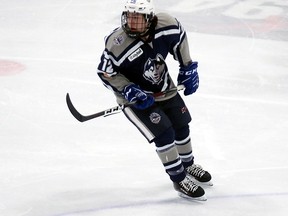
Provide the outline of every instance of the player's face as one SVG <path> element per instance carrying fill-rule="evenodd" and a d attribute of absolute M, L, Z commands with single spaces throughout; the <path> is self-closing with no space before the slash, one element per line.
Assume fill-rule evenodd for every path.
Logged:
<path fill-rule="evenodd" d="M 132 13 L 128 12 L 127 17 L 127 22 L 129 27 L 132 32 L 144 32 L 146 30 L 147 26 L 147 24 L 143 15 L 143 14 L 136 13 Z"/>

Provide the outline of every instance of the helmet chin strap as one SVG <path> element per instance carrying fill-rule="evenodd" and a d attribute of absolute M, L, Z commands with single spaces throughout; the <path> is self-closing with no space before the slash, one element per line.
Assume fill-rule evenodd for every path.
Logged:
<path fill-rule="evenodd" d="M 140 37 L 143 38 L 144 38 L 145 42 L 149 43 L 150 42 L 153 40 L 155 33 L 155 28 L 157 24 L 158 20 L 157 16 L 155 14 L 155 17 L 154 15 L 152 19 L 151 19 L 149 27 L 148 26 L 147 30 L 143 36 Z"/>

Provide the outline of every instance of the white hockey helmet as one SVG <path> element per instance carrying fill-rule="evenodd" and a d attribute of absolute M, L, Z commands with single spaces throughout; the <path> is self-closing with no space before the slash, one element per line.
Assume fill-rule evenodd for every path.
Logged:
<path fill-rule="evenodd" d="M 153 2 L 153 0 L 126 0 L 121 18 L 121 23 L 123 30 L 127 33 L 129 37 L 135 38 L 143 36 L 147 33 L 151 25 L 151 23 L 155 15 L 155 8 Z M 143 14 L 144 18 L 147 23 L 147 27 L 144 31 L 140 32 L 138 32 L 132 31 L 128 25 L 127 18 L 128 13 L 136 13 Z"/>
<path fill-rule="evenodd" d="M 155 11 L 154 7 L 153 0 L 127 0 L 124 7 L 124 11 L 132 12 L 137 13 L 145 14 L 152 15 L 150 14 L 154 15 Z"/>

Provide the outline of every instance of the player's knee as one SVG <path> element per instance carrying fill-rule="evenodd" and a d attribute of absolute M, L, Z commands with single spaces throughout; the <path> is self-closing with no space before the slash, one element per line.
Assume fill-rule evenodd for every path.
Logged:
<path fill-rule="evenodd" d="M 190 133 L 189 125 L 188 124 L 185 126 L 175 130 L 175 139 L 178 140 L 182 140 L 188 137 Z"/>
<path fill-rule="evenodd" d="M 169 128 L 161 134 L 154 139 L 154 142 L 157 147 L 161 147 L 166 145 L 169 144 L 173 143 L 175 139 L 175 132 L 173 128 L 171 127 Z"/>

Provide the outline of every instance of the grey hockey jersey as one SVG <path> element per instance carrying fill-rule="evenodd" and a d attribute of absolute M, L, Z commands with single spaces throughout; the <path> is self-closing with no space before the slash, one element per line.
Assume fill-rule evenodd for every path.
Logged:
<path fill-rule="evenodd" d="M 175 87 L 174 83 L 169 74 L 168 68 L 165 59 L 169 53 L 179 62 L 179 66 L 187 65 L 191 61 L 186 33 L 179 22 L 171 16 L 165 13 L 156 14 L 158 21 L 154 31 L 154 36 L 151 42 L 148 43 L 140 38 L 137 39 L 131 38 L 123 31 L 121 27 L 117 28 L 109 35 L 105 39 L 105 49 L 101 57 L 101 60 L 98 66 L 98 74 L 105 86 L 114 92 L 117 98 L 118 103 L 124 103 L 122 92 L 123 88 L 127 85 L 133 83 L 137 85 L 147 93 L 158 93 L 169 89 Z"/>

